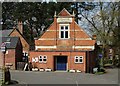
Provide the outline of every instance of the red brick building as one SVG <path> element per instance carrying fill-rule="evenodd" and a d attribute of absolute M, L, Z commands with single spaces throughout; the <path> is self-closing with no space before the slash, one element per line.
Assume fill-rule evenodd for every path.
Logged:
<path fill-rule="evenodd" d="M 5 65 L 10 67 L 10 69 L 17 69 L 17 62 L 21 62 L 22 60 L 22 44 L 19 37 L 2 37 L 2 43 L 5 43 L 6 45 L 7 50 L 6 48 L 5 59 Z M 1 54 L 0 59 L 0 69 L 2 67 L 3 63 L 3 54 L 0 50 L 0 56 Z"/>
<path fill-rule="evenodd" d="M 19 21 L 18 24 L 18 26 L 14 28 L 13 29 L 11 33 L 8 35 L 11 37 L 20 37 L 20 40 L 22 44 L 23 48 L 23 53 L 26 53 L 24 52 L 28 53 L 30 49 L 30 46 L 27 40 L 24 36 L 23 31 L 23 25 L 21 21 Z"/>
<path fill-rule="evenodd" d="M 92 38 L 86 34 L 84 30 L 75 22 L 75 18 L 74 11 L 72 15 L 65 9 L 63 9 L 57 16 L 55 12 L 54 19 L 54 21 L 46 31 L 43 35 L 36 40 L 35 41 L 35 51 L 30 51 L 30 61 L 32 62 L 33 66 L 38 68 L 42 68 L 47 69 L 45 68 L 50 68 L 54 71 L 61 70 L 65 71 L 66 70 L 72 70 L 70 69 L 79 70 L 85 72 L 89 72 L 95 65 L 95 58 L 94 54 L 95 44 L 95 40 L 92 40 Z"/>
<path fill-rule="evenodd" d="M 23 50 L 22 54 L 23 52 L 23 61 L 26 61 L 28 58 L 28 56 L 30 48 L 30 43 L 28 43 L 28 41 L 25 37 L 23 33 L 23 29 L 24 30 L 22 21 L 19 21 L 17 27 L 11 28 L 13 29 L 5 30 L 0 30 L 1 34 L 2 32 L 2 37 L 19 37 L 22 44 Z"/>

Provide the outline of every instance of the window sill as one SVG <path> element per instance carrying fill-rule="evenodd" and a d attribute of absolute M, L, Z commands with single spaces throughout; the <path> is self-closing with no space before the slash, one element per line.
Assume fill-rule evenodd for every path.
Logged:
<path fill-rule="evenodd" d="M 39 62 L 39 64 L 46 64 L 48 62 Z"/>
<path fill-rule="evenodd" d="M 60 38 L 57 40 L 67 40 L 71 38 L 69 38 Z"/>
<path fill-rule="evenodd" d="M 83 64 L 83 62 L 75 62 L 75 64 Z"/>

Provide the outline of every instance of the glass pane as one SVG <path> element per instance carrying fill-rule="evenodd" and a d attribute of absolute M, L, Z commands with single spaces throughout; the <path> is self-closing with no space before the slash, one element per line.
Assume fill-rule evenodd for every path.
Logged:
<path fill-rule="evenodd" d="M 82 58 L 81 56 L 80 58 Z"/>
<path fill-rule="evenodd" d="M 74 57 L 77 58 L 79 57 Z"/>
<path fill-rule="evenodd" d="M 39 57 L 42 58 L 42 56 Z"/>
<path fill-rule="evenodd" d="M 46 59 L 43 59 L 43 61 L 46 61 Z"/>
<path fill-rule="evenodd" d="M 80 60 L 81 63 L 82 61 L 82 59 L 78 59 Z"/>
<path fill-rule="evenodd" d="M 65 26 L 65 30 L 68 30 L 68 26 Z"/>
<path fill-rule="evenodd" d="M 78 62 L 78 59 L 75 59 L 75 62 Z"/>
<path fill-rule="evenodd" d="M 44 60 L 46 57 L 47 56 L 44 56 Z"/>
<path fill-rule="evenodd" d="M 61 30 L 65 29 L 63 28 L 65 27 L 61 26 Z"/>
<path fill-rule="evenodd" d="M 68 38 L 68 31 L 65 31 L 65 38 Z"/>
<path fill-rule="evenodd" d="M 61 31 L 61 38 L 64 38 L 64 31 Z"/>
<path fill-rule="evenodd" d="M 43 59 L 39 59 L 40 63 L 42 60 Z"/>

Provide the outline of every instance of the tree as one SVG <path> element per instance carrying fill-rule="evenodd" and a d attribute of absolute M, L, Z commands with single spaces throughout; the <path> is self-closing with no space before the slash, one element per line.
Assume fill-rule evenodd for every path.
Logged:
<path fill-rule="evenodd" d="M 73 2 L 71 6 L 72 8 L 75 12 L 76 16 L 75 15 L 76 21 L 78 24 L 81 19 L 80 14 L 85 11 L 90 11 L 94 9 L 95 8 L 95 4 L 92 2 L 75 2 L 74 4 Z"/>
<path fill-rule="evenodd" d="M 2 6 L 3 10 L 2 9 L 2 14 L 3 20 L 2 18 L 3 24 L 3 29 L 7 29 L 12 28 L 12 27 L 17 25 L 18 21 L 22 21 L 24 25 L 24 26 L 27 30 L 23 31 L 25 32 L 25 37 L 29 38 L 30 36 L 30 41 L 33 41 L 34 37 L 36 37 L 40 35 L 41 32 L 42 34 L 42 30 L 43 31 L 41 27 L 44 23 L 45 27 L 44 30 L 48 29 L 47 28 L 53 21 L 54 12 L 56 11 L 57 13 L 61 11 L 64 8 L 68 8 L 69 10 L 70 6 L 70 3 L 48 3 L 50 4 L 44 3 L 30 2 L 22 3 L 24 2 L 19 3 L 13 2 L 8 3 L 4 2 Z M 34 31 L 36 32 L 34 35 Z M 26 32 L 27 31 L 29 32 Z"/>
<path fill-rule="evenodd" d="M 102 52 L 104 58 L 105 56 L 105 51 L 107 47 L 107 46 L 112 45 L 112 46 L 116 44 L 115 40 L 116 36 L 115 32 L 118 25 L 117 26 L 118 12 L 118 7 L 116 2 L 98 2 L 94 3 L 95 8 L 91 11 L 84 9 L 80 9 L 79 15 L 81 15 L 83 19 L 81 19 L 85 21 L 83 22 L 88 22 L 87 29 L 92 32 L 92 33 L 97 35 L 97 40 L 99 40 L 102 44 L 103 45 L 102 48 L 103 49 Z"/>

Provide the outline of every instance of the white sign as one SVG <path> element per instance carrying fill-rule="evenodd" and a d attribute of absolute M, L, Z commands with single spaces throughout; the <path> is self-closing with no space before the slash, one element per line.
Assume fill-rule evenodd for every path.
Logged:
<path fill-rule="evenodd" d="M 35 63 L 39 61 L 38 58 L 39 57 L 34 57 L 36 58 L 32 58 L 32 62 L 36 62 Z"/>
<path fill-rule="evenodd" d="M 6 51 L 6 48 L 5 47 L 1 47 L 1 51 L 4 52 Z"/>
<path fill-rule="evenodd" d="M 58 23 L 63 22 L 72 22 L 72 18 L 57 18 L 57 21 Z"/>

